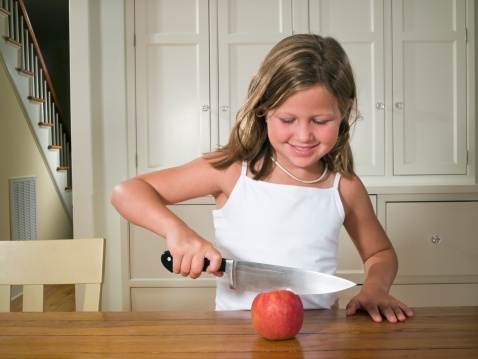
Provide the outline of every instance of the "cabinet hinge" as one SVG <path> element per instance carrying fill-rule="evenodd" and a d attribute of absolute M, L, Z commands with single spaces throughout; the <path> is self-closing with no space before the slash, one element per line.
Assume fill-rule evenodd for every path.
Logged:
<path fill-rule="evenodd" d="M 133 44 L 135 48 L 136 44 L 136 34 L 134 34 L 134 38 L 133 43 L 135 44 Z"/>
<path fill-rule="evenodd" d="M 466 27 L 465 32 L 465 43 L 468 43 L 468 30 Z"/>
<path fill-rule="evenodd" d="M 138 166 L 138 156 L 139 155 L 135 154 L 135 167 L 137 170 Z"/>

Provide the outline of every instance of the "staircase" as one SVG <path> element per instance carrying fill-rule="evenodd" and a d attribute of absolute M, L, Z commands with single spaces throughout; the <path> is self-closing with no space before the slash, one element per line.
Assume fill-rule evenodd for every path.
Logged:
<path fill-rule="evenodd" d="M 29 122 L 30 127 L 39 147 L 62 200 L 72 218 L 72 192 L 71 145 L 71 136 L 65 124 L 61 109 L 30 22 L 22 0 L 0 0 L 0 66 L 4 66 L 10 76 L 11 82 L 16 90 L 18 100 Z"/>

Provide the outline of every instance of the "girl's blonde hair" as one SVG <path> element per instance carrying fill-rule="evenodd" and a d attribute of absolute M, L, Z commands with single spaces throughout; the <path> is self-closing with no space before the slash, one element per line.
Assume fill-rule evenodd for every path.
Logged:
<path fill-rule="evenodd" d="M 247 161 L 255 179 L 259 180 L 267 176 L 273 170 L 271 157 L 275 152 L 269 141 L 265 116 L 269 111 L 277 108 L 291 95 L 320 83 L 334 97 L 343 116 L 336 145 L 323 159 L 332 171 L 336 171 L 345 177 L 354 174 L 353 156 L 350 146 L 350 129 L 357 117 L 356 103 L 356 89 L 353 72 L 347 56 L 341 45 L 334 38 L 308 34 L 300 34 L 287 37 L 274 46 L 262 63 L 250 82 L 247 99 L 237 114 L 228 144 L 207 156 L 211 161 L 213 167 L 223 169 L 238 161 Z M 256 164 L 262 159 L 261 167 L 256 170 Z M 352 99 L 353 105 L 349 106 Z"/>

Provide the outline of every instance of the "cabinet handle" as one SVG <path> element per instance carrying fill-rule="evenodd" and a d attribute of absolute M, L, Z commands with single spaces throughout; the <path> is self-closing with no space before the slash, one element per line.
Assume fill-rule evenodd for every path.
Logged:
<path fill-rule="evenodd" d="M 220 108 L 220 110 L 225 112 L 228 111 L 229 107 L 228 109 L 228 105 L 221 105 Z"/>
<path fill-rule="evenodd" d="M 441 243 L 441 238 L 438 236 L 433 236 L 431 240 L 433 244 L 437 244 Z"/>
<path fill-rule="evenodd" d="M 201 110 L 205 112 L 209 110 L 209 105 L 205 104 L 204 104 L 201 106 Z"/>
<path fill-rule="evenodd" d="M 404 107 L 404 106 L 403 102 L 400 101 L 396 103 L 396 108 L 399 109 L 403 109 Z"/>
<path fill-rule="evenodd" d="M 383 103 L 382 102 L 378 102 L 376 105 L 376 108 L 379 110 L 383 110 L 385 107 Z"/>

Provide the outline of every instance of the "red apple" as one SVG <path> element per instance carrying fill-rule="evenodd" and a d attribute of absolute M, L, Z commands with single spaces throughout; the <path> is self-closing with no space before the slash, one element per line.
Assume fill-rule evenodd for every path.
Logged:
<path fill-rule="evenodd" d="M 270 340 L 283 340 L 293 338 L 300 330 L 303 323 L 304 313 L 303 304 L 300 297 L 291 291 L 282 289 L 268 292 L 264 292 L 257 295 L 254 300 L 251 307 L 251 317 L 254 328 L 259 335 Z"/>

